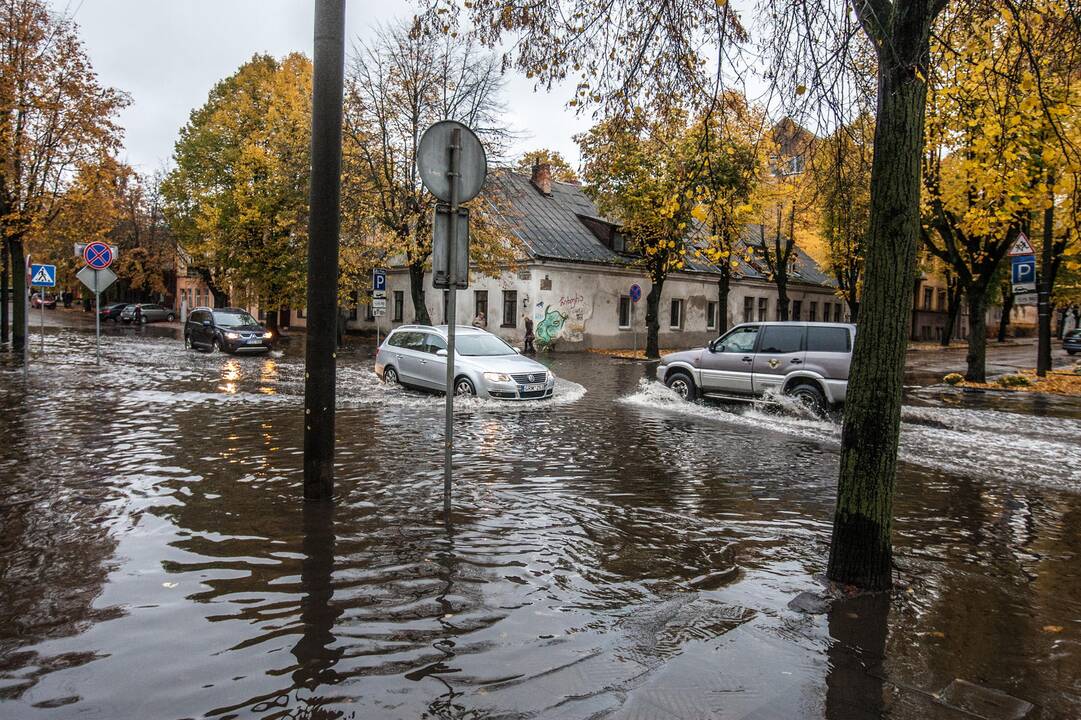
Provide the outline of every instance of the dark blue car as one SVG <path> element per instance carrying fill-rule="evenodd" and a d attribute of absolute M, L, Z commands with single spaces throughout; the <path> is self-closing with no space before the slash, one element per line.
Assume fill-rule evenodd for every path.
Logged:
<path fill-rule="evenodd" d="M 1069 355 L 1073 355 L 1081 351 L 1081 329 L 1075 329 L 1065 333 L 1063 341 L 1063 346 Z"/>

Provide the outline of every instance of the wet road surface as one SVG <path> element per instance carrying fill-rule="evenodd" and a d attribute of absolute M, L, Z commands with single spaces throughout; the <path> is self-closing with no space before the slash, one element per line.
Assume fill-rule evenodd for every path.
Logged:
<path fill-rule="evenodd" d="M 971 718 L 932 697 L 958 678 L 1035 704 L 1029 718 L 1076 718 L 1081 707 L 1081 410 L 1069 401 L 914 392 L 905 411 L 895 537 L 900 589 L 893 597 L 852 600 L 821 616 L 795 612 L 787 603 L 824 571 L 836 479 L 839 427 L 790 412 L 685 404 L 643 378 L 649 366 L 590 356 L 543 357 L 561 379 L 556 400 L 542 404 L 462 403 L 456 427 L 458 451 L 453 523 L 445 526 L 441 513 L 442 398 L 379 385 L 371 372 L 370 348 L 359 341 L 340 355 L 337 502 L 331 507 L 300 502 L 303 359 L 296 346 L 263 358 L 184 352 L 172 328 L 108 329 L 102 369 L 93 367 L 93 335 L 61 327 L 48 332 L 45 358 L 28 373 L 0 359 L 0 474 L 7 480 L 0 494 L 0 718 L 913 718 Z"/>

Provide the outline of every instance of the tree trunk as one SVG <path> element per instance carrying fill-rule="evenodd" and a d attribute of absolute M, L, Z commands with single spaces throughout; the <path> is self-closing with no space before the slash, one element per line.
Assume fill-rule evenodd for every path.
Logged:
<path fill-rule="evenodd" d="M 849 309 L 851 323 L 857 323 L 859 315 L 860 305 L 859 301 L 853 297 L 851 298 L 845 298 Z"/>
<path fill-rule="evenodd" d="M 1065 308 L 1059 308 L 1057 323 L 1055 334 L 1058 340 L 1062 340 L 1064 337 L 1066 318 L 1068 310 Z"/>
<path fill-rule="evenodd" d="M 1071 310 L 1075 321 L 1074 329 L 1077 329 L 1081 328 L 1081 307 L 1075 307 Z"/>
<path fill-rule="evenodd" d="M 722 270 L 721 275 L 718 281 L 718 307 L 717 330 L 718 336 L 727 332 L 728 326 L 728 319 L 727 314 L 730 289 L 730 274 L 726 265 Z"/>
<path fill-rule="evenodd" d="M 947 323 L 941 338 L 941 346 L 948 347 L 953 336 L 955 330 L 960 309 L 960 289 L 955 282 L 951 283 L 948 279 L 947 286 Z"/>
<path fill-rule="evenodd" d="M 646 299 L 646 324 L 647 328 L 646 349 L 646 357 L 652 359 L 660 357 L 659 346 L 659 306 L 664 279 L 658 281 L 654 280 Z"/>
<path fill-rule="evenodd" d="M 21 238 L 10 238 L 9 243 L 9 259 L 12 270 L 11 274 L 12 312 L 12 332 L 11 336 L 12 350 L 18 352 L 22 352 L 27 341 L 26 310 L 27 297 L 26 296 L 25 257 Z"/>
<path fill-rule="evenodd" d="M 0 240 L 0 344 L 6 344 L 9 340 L 9 271 L 10 265 L 8 248 L 6 243 Z"/>
<path fill-rule="evenodd" d="M 866 248 L 863 292 L 844 415 L 838 489 L 827 574 L 831 580 L 873 591 L 889 589 L 892 584 L 892 503 L 895 482 L 905 357 L 920 225 L 920 177 L 923 146 L 926 85 L 916 68 L 926 68 L 929 54 L 928 31 L 932 19 L 929 4 L 896 2 L 893 20 L 877 32 L 889 37 L 889 47 L 879 58 L 876 124 L 871 183 L 871 205 Z"/>
<path fill-rule="evenodd" d="M 415 320 L 418 324 L 427 325 L 431 325 L 431 320 L 425 302 L 424 277 L 424 267 L 423 262 L 414 262 L 409 265 L 410 287 L 411 296 L 414 308 Z"/>
<path fill-rule="evenodd" d="M 266 321 L 265 321 L 267 329 L 276 337 L 280 335 L 279 311 L 276 309 L 266 311 Z"/>
<path fill-rule="evenodd" d="M 776 275 L 776 284 L 778 291 L 778 320 L 783 322 L 789 320 L 789 300 L 787 294 L 787 284 L 786 279 L 781 272 Z"/>
<path fill-rule="evenodd" d="M 997 342 L 1001 343 L 1005 342 L 1007 329 L 1010 322 L 1010 317 L 1015 301 L 1010 284 L 1005 284 L 1003 288 L 1003 298 L 1002 313 L 1000 318 L 997 336 Z"/>
<path fill-rule="evenodd" d="M 1038 377 L 1045 377 L 1052 366 L 1051 351 L 1051 298 L 1054 282 L 1054 216 L 1054 192 L 1049 190 L 1050 202 L 1044 213 L 1043 222 L 1042 253 L 1038 283 L 1038 336 L 1037 373 Z M 1048 187 L 1053 189 L 1053 176 L 1048 172 Z"/>
<path fill-rule="evenodd" d="M 964 378 L 969 381 L 982 383 L 986 381 L 986 343 L 987 339 L 986 324 L 986 297 L 987 291 L 985 287 L 977 286 L 967 290 L 966 294 L 969 313 L 969 326 L 968 351 L 966 357 L 967 368 Z"/>

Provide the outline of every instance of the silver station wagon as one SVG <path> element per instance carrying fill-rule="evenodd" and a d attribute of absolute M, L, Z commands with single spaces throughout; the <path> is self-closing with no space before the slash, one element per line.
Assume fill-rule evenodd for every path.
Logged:
<path fill-rule="evenodd" d="M 544 365 L 524 356 L 497 336 L 475 327 L 457 326 L 455 336 L 455 370 L 454 391 L 456 395 L 467 395 L 508 400 L 536 400 L 552 398 L 556 378 Z M 446 392 L 447 326 L 407 325 L 394 329 L 376 351 L 375 372 L 387 383 Z"/>
<path fill-rule="evenodd" d="M 818 412 L 844 402 L 856 326 L 848 324 L 801 322 L 764 322 L 739 325 L 704 348 L 664 355 L 657 369 L 657 378 L 688 401 L 704 395 L 729 400 L 752 400 L 770 393 L 781 393 L 795 397 Z"/>

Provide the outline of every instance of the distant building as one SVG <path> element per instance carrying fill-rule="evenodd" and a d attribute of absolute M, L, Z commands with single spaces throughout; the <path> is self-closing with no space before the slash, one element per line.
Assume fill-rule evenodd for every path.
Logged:
<path fill-rule="evenodd" d="M 479 311 L 486 316 L 488 330 L 510 341 L 521 341 L 524 315 L 533 319 L 538 341 L 555 349 L 626 348 L 645 344 L 645 298 L 651 283 L 628 251 L 618 225 L 603 217 L 579 185 L 552 180 L 549 167 L 540 164 L 530 177 L 507 171 L 493 172 L 489 179 L 506 207 L 502 215 L 508 232 L 517 239 L 524 253 L 514 266 L 491 278 L 472 273 L 469 290 L 459 293 L 456 322 L 467 325 Z M 727 307 L 718 307 L 718 268 L 689 258 L 685 269 L 667 276 L 659 306 L 661 347 L 680 347 L 702 344 L 716 337 L 720 312 L 725 312 L 729 326 L 738 322 L 776 320 L 778 315 L 776 287 L 755 261 L 740 263 L 732 280 Z M 841 321 L 847 318 L 846 306 L 835 294 L 830 280 L 810 257 L 797 248 L 788 286 L 791 319 Z M 407 268 L 395 266 L 388 271 L 387 314 L 377 319 L 381 331 L 415 320 Z M 445 292 L 432 288 L 430 271 L 425 277 L 425 300 L 432 322 L 446 323 Z M 363 305 L 349 326 L 360 329 L 374 329 L 377 321 Z M 756 225 L 745 229 L 745 242 L 752 245 L 761 232 Z M 631 286 L 638 283 L 643 297 L 635 304 L 631 298 Z"/>

